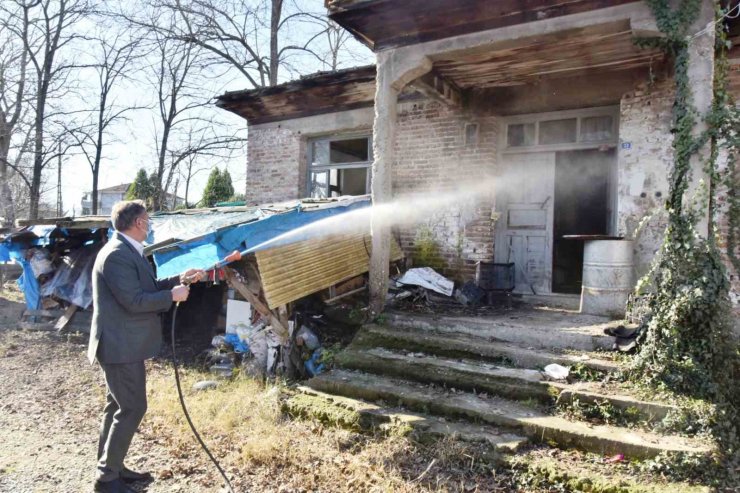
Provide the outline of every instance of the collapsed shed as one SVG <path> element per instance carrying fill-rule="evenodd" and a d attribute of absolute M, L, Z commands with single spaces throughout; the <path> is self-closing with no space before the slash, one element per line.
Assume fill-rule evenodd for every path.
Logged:
<path fill-rule="evenodd" d="M 229 315 L 223 308 L 243 313 L 235 323 L 252 327 L 259 323 L 285 347 L 290 343 L 298 319 L 293 303 L 321 291 L 329 302 L 366 289 L 363 274 L 368 271 L 371 252 L 369 236 L 370 200 L 364 196 L 322 200 L 302 200 L 264 206 L 242 206 L 157 213 L 151 216 L 153 230 L 144 252 L 155 265 L 158 277 L 170 277 L 191 268 L 209 269 L 207 282 L 194 285 L 189 302 L 183 305 L 178 325 L 200 345 L 221 331 L 235 333 L 235 326 L 228 326 Z M 109 219 L 104 217 L 82 217 L 26 221 L 23 228 L 6 236 L 0 244 L 0 261 L 20 263 L 24 270 L 18 282 L 26 298 L 25 327 L 88 332 L 92 299 L 91 274 L 96 255 L 113 233 Z M 241 261 L 224 268 L 212 268 L 232 251 L 242 252 Z M 397 261 L 404 256 L 396 243 L 392 257 Z"/>

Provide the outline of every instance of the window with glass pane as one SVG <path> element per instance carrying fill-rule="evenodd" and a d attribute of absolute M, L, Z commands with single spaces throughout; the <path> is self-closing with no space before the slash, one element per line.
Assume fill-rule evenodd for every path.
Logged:
<path fill-rule="evenodd" d="M 546 145 L 568 143 L 572 143 L 576 142 L 577 118 L 567 119 L 544 121 L 540 122 L 539 127 L 539 145 Z"/>
<path fill-rule="evenodd" d="M 593 142 L 608 141 L 613 139 L 614 125 L 614 118 L 610 115 L 586 117 L 581 119 L 580 136 L 580 140 L 583 142 Z"/>
<path fill-rule="evenodd" d="M 326 198 L 347 195 L 363 195 L 369 192 L 369 168 L 371 164 L 371 159 L 370 139 L 366 137 L 361 138 L 341 139 L 324 139 L 313 141 L 311 145 L 311 156 L 309 174 L 309 196 L 316 198 Z"/>
<path fill-rule="evenodd" d="M 507 143 L 508 147 L 517 147 L 530 146 L 535 144 L 535 123 L 527 123 L 525 124 L 512 124 L 508 125 L 507 134 Z"/>

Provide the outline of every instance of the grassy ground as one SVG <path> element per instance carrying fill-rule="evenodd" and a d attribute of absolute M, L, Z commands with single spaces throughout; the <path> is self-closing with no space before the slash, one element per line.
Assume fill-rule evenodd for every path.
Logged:
<path fill-rule="evenodd" d="M 196 426 L 229 475 L 238 491 L 269 492 L 449 492 L 518 491 L 510 485 L 509 475 L 495 472 L 491 466 L 480 461 L 476 450 L 450 441 L 422 446 L 402 437 L 363 434 L 324 426 L 315 420 L 290 420 L 280 410 L 281 387 L 244 378 L 221 382 L 216 390 L 193 392 L 191 384 L 212 376 L 191 368 L 184 370 L 185 397 Z M 58 336 L 52 333 L 17 330 L 14 324 L 23 309 L 18 292 L 11 290 L 0 293 L 0 444 L 0 492 L 80 492 L 92 490 L 99 419 L 104 401 L 104 384 L 99 368 L 90 365 L 85 358 L 87 335 Z M 152 471 L 156 480 L 144 490 L 151 493 L 172 492 L 222 492 L 217 473 L 195 442 L 179 408 L 171 366 L 165 358 L 148 362 L 149 410 L 132 444 L 127 461 L 130 468 Z"/>

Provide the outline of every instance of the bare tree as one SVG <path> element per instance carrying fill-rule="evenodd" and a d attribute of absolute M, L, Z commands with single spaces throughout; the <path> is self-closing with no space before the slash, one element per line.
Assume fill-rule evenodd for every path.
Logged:
<path fill-rule="evenodd" d="M 62 117 L 64 113 L 58 110 L 50 114 L 47 106 L 51 99 L 61 101 L 71 85 L 69 78 L 70 71 L 78 66 L 73 60 L 64 58 L 63 53 L 70 48 L 70 44 L 82 36 L 75 28 L 79 21 L 91 12 L 88 0 L 5 0 L 12 8 L 4 8 L 4 14 L 9 16 L 8 30 L 20 38 L 24 46 L 35 81 L 35 90 L 31 104 L 35 112 L 33 122 L 34 133 L 33 142 L 33 151 L 34 158 L 30 184 L 30 200 L 29 217 L 33 219 L 38 217 L 38 206 L 42 192 L 41 188 L 42 174 L 45 167 L 56 154 L 44 145 L 57 146 L 60 137 L 49 138 L 45 127 L 51 117 Z"/>
<path fill-rule="evenodd" d="M 325 63 L 326 52 L 318 46 L 330 27 L 324 13 L 320 10 L 310 10 L 306 5 L 318 6 L 318 3 L 278 0 L 156 0 L 156 4 L 178 16 L 180 21 L 167 26 L 149 24 L 140 20 L 136 23 L 158 30 L 173 39 L 196 46 L 202 50 L 204 59 L 212 65 L 236 70 L 254 88 L 276 85 L 280 80 L 280 73 L 282 68 L 294 73 L 305 72 L 295 58 L 306 55 L 312 64 L 316 62 Z M 346 46 L 346 40 L 342 40 L 338 45 L 340 50 Z"/>
<path fill-rule="evenodd" d="M 126 118 L 126 113 L 143 108 L 134 104 L 119 105 L 113 93 L 114 87 L 124 80 L 132 80 L 128 72 L 139 55 L 140 38 L 131 39 L 120 30 L 116 31 L 112 26 L 106 26 L 110 30 L 114 30 L 114 34 L 106 39 L 104 34 L 95 40 L 96 51 L 92 69 L 96 75 L 97 106 L 91 113 L 93 121 L 67 130 L 89 165 L 92 173 L 92 214 L 98 214 L 98 182 L 104 147 L 110 137 L 109 133 L 115 123 Z"/>
<path fill-rule="evenodd" d="M 17 37 L 12 28 L 12 19 L 17 16 L 18 10 L 14 10 L 9 6 L 0 7 L 0 214 L 9 225 L 15 221 L 15 211 L 13 197 L 10 185 L 9 163 L 12 141 L 23 137 L 24 133 L 21 127 L 28 114 L 29 107 L 26 103 L 26 90 L 28 62 L 28 54 L 22 42 L 22 37 Z M 26 36 L 28 27 L 21 24 L 20 29 L 22 36 Z"/>

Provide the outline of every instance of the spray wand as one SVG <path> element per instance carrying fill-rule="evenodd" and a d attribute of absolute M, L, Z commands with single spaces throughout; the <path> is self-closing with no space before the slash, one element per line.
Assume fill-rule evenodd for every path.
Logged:
<path fill-rule="evenodd" d="M 175 374 L 176 385 L 179 399 L 183 412 L 190 427 L 196 439 L 211 461 L 215 465 L 231 493 L 236 493 L 229 479 L 219 463 L 210 451 L 200 436 L 191 419 L 185 403 L 181 386 L 179 371 L 176 355 L 175 340 L 176 315 L 180 303 L 178 300 L 175 305 L 172 316 L 171 334 L 172 354 L 173 365 Z M 241 260 L 243 252 L 238 251 L 234 251 L 204 271 L 215 270 L 222 268 L 228 264 L 234 262 Z M 197 274 L 188 278 L 183 279 L 183 284 L 189 285 L 197 280 Z"/>

